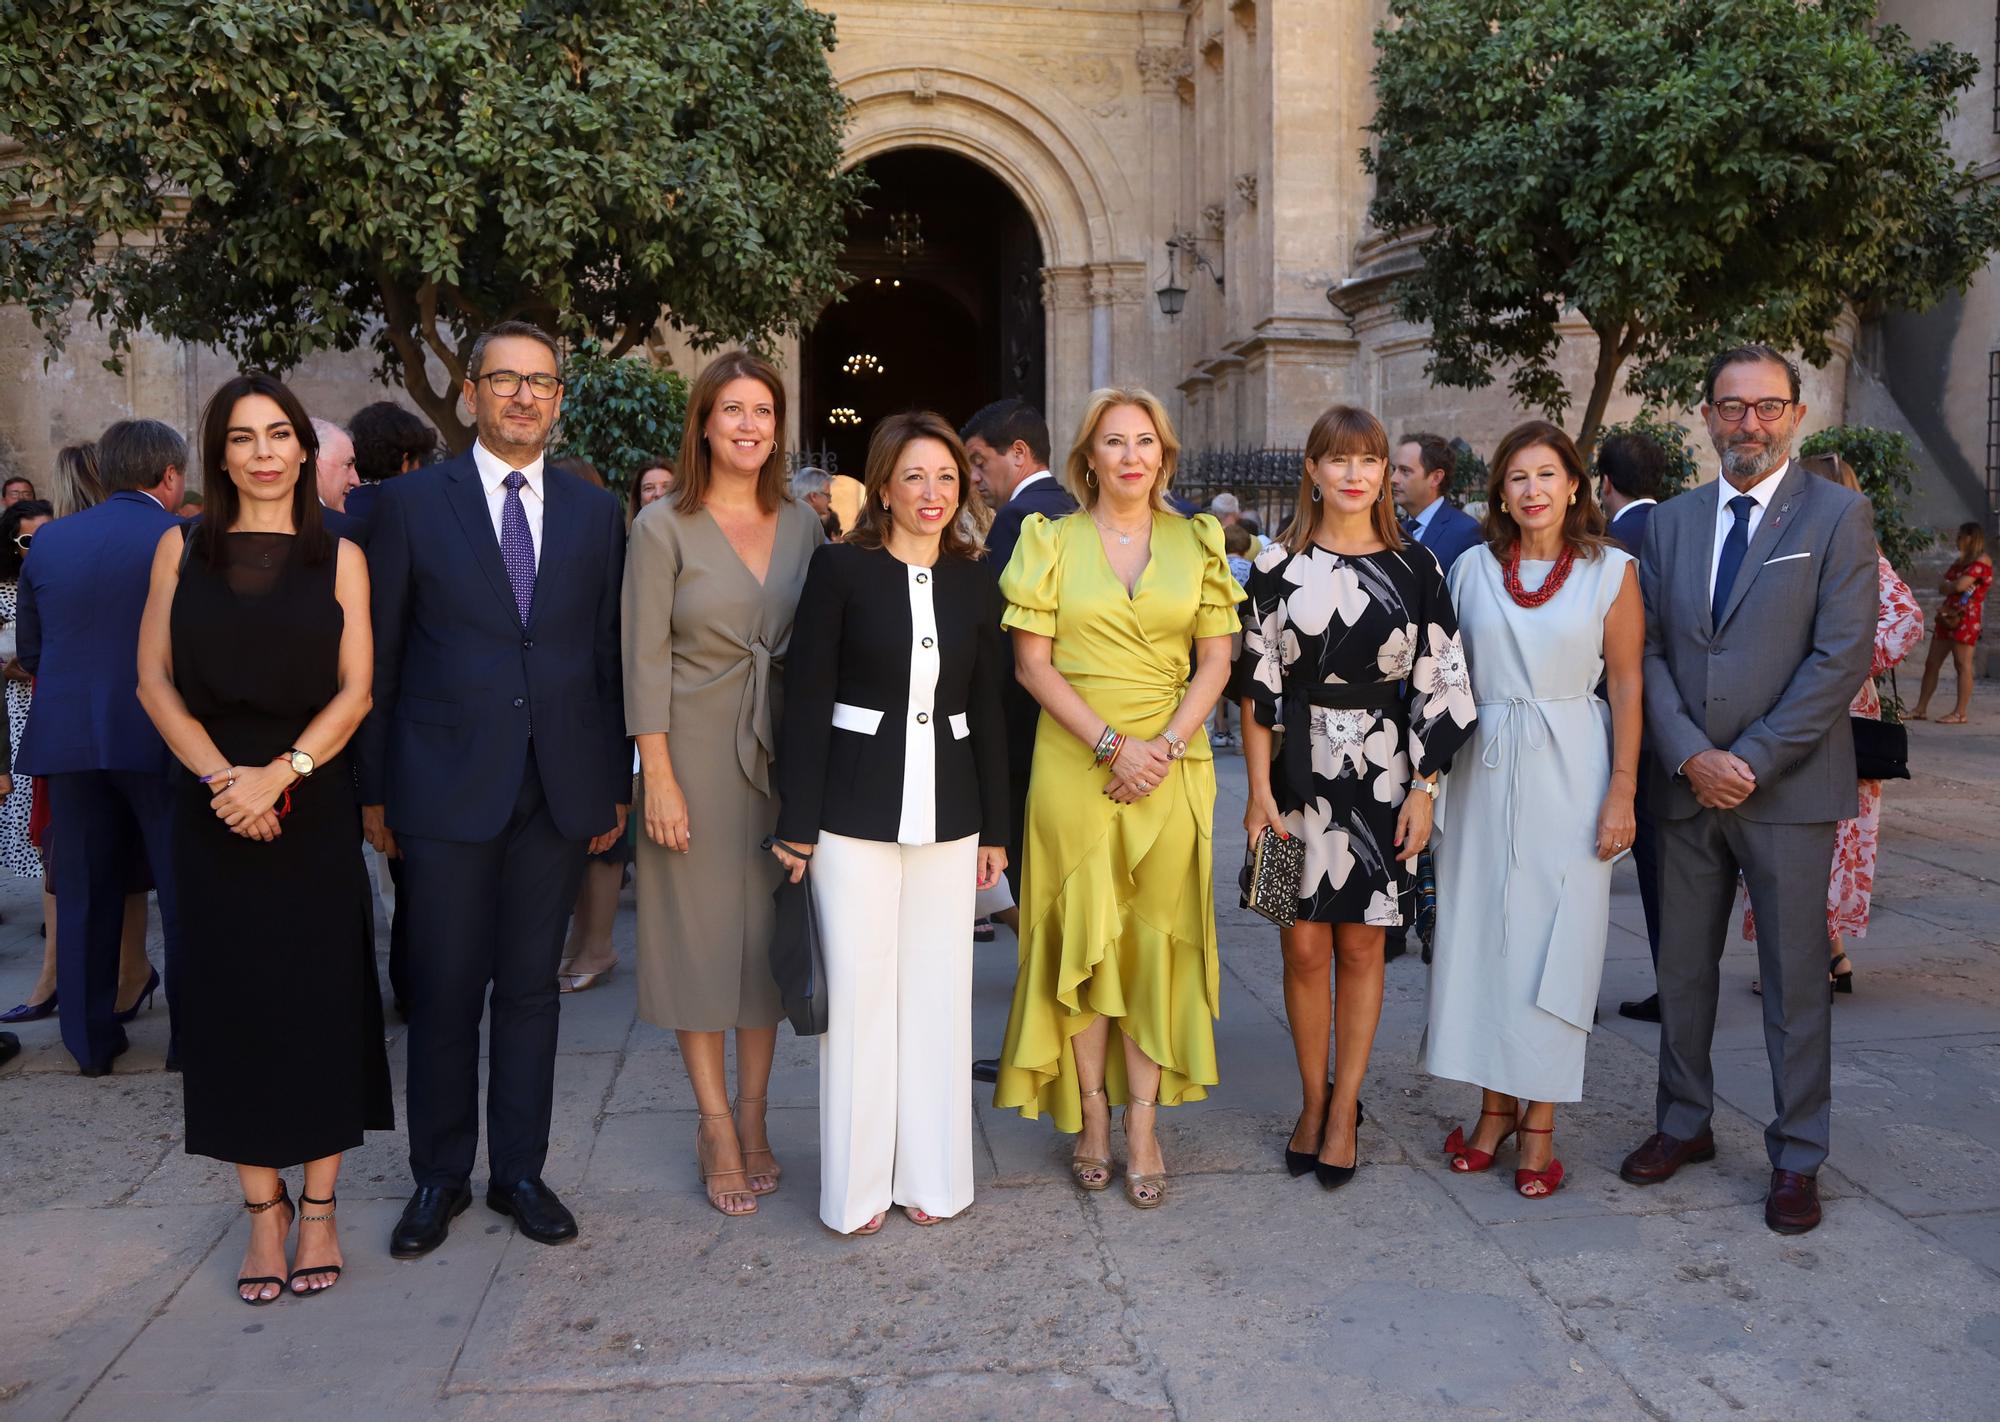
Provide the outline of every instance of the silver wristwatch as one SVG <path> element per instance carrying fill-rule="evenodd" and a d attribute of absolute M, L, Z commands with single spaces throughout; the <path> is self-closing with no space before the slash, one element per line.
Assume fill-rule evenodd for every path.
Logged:
<path fill-rule="evenodd" d="M 1435 802 L 1439 792 L 1438 781 L 1434 778 L 1417 778 L 1412 780 L 1409 788 L 1414 791 L 1420 791 L 1426 794 Z"/>

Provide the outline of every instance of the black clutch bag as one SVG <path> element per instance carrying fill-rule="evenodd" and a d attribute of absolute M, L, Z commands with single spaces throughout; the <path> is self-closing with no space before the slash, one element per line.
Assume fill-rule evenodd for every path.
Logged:
<path fill-rule="evenodd" d="M 1304 867 L 1304 844 L 1298 837 L 1284 838 L 1267 825 L 1248 851 L 1238 880 L 1242 895 L 1241 904 L 1281 927 L 1293 926 L 1296 921 Z"/>
<path fill-rule="evenodd" d="M 1903 723 L 1850 716 L 1859 780 L 1911 779 L 1908 765 L 1908 731 Z"/>
<path fill-rule="evenodd" d="M 770 969 L 780 990 L 782 1003 L 789 1021 L 798 1036 L 819 1036 L 828 1030 L 828 1003 L 821 930 L 811 888 L 811 867 L 796 885 L 786 877 L 774 892 L 776 918 L 769 953 Z"/>

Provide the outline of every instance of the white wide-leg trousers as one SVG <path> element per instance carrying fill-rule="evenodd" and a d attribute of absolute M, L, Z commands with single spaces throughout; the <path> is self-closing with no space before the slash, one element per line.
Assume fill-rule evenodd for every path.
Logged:
<path fill-rule="evenodd" d="M 930 845 L 900 845 L 821 833 L 810 877 L 823 937 L 830 1023 L 820 1046 L 821 1220 L 837 1232 L 850 1233 L 894 1204 L 946 1218 L 962 1211 L 973 1199 L 971 973 L 977 837 Z"/>

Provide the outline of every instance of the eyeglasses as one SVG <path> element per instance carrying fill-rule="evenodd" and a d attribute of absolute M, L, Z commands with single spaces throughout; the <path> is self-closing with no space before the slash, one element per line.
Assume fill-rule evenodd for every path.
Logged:
<path fill-rule="evenodd" d="M 525 374 L 509 370 L 499 370 L 483 374 L 476 379 L 486 383 L 494 395 L 503 398 L 510 398 L 518 392 L 524 381 L 535 398 L 543 400 L 553 399 L 563 389 L 563 381 L 555 375 L 544 373 Z"/>
<path fill-rule="evenodd" d="M 16 535 L 14 542 L 19 549 L 25 552 L 31 547 L 34 535 L 30 533 Z"/>
<path fill-rule="evenodd" d="M 1723 422 L 1733 424 L 1741 422 L 1749 411 L 1754 410 L 1759 420 L 1768 423 L 1779 419 L 1786 410 L 1797 402 L 1793 400 L 1772 398 L 1749 402 L 1739 399 L 1730 398 L 1714 401 L 1710 407 Z"/>

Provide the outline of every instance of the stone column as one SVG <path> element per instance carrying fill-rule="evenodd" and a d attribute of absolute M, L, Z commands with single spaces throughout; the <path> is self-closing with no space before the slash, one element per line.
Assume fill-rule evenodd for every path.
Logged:
<path fill-rule="evenodd" d="M 1060 461 L 1092 387 L 1092 339 L 1088 268 L 1076 267 L 1043 269 L 1043 301 L 1047 326 L 1046 347 L 1048 391 L 1048 407 L 1044 412 L 1052 432 L 1052 458 Z"/>

